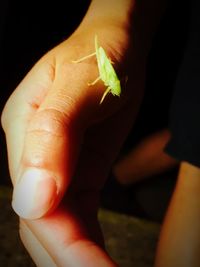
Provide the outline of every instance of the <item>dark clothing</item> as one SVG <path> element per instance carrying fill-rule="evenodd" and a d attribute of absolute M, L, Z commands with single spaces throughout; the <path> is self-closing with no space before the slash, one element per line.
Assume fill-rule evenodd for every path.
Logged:
<path fill-rule="evenodd" d="M 172 156 L 181 161 L 186 161 L 199 167 L 200 167 L 200 14 L 200 0 L 193 0 L 191 7 L 191 18 L 189 28 L 189 35 L 183 59 L 175 86 L 174 94 L 170 111 L 170 123 L 169 127 L 172 135 L 171 139 L 166 148 L 166 151 Z"/>

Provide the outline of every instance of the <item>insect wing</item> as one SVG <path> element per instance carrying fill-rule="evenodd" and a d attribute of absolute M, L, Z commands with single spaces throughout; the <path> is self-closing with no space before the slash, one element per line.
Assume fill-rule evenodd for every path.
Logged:
<path fill-rule="evenodd" d="M 111 63 L 111 62 L 107 56 L 105 50 L 101 47 L 99 47 L 98 43 L 97 36 L 95 36 L 95 47 L 97 60 L 100 77 L 104 83 L 109 89 L 113 95 L 121 96 L 120 95 L 121 91 L 121 87 L 120 82 L 114 69 Z"/>
<path fill-rule="evenodd" d="M 103 48 L 101 47 L 99 47 L 98 52 L 98 56 L 97 60 L 98 62 L 98 66 L 100 74 L 101 79 L 103 80 L 106 86 L 109 86 L 113 95 L 117 95 L 119 96 L 121 92 L 121 89 L 120 82 L 114 69 L 112 65 Z"/>

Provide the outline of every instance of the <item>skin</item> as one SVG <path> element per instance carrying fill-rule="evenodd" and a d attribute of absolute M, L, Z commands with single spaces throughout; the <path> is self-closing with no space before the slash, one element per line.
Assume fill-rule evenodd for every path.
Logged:
<path fill-rule="evenodd" d="M 200 168 L 197 167 L 187 162 L 182 162 L 181 165 L 176 186 L 174 192 L 161 232 L 156 258 L 155 267 L 190 267 L 188 266 L 197 267 L 200 265 L 199 253 L 200 251 L 200 232 L 199 228 L 200 216 L 200 203 L 199 199 L 200 177 Z"/>
<path fill-rule="evenodd" d="M 89 10 L 82 23 L 71 37 L 50 51 L 39 60 L 15 90 L 7 102 L 2 115 L 2 125 L 6 135 L 10 173 L 14 188 L 12 207 L 20 217 L 20 236 L 29 253 L 38 266 L 80 267 L 117 266 L 104 250 L 102 235 L 98 224 L 97 217 L 99 194 L 112 164 L 135 119 L 143 94 L 146 58 L 151 42 L 151 38 L 160 17 L 160 10 L 157 5 L 152 5 L 150 9 L 146 8 L 143 11 L 142 4 L 137 11 L 133 0 L 106 1 L 93 0 Z M 99 83 L 93 86 L 87 86 L 88 81 L 94 80 L 98 75 L 98 69 L 96 63 L 92 58 L 88 61 L 73 65 L 72 60 L 91 53 L 94 48 L 94 37 L 96 33 L 100 38 L 109 58 L 116 63 L 116 67 L 122 75 L 124 69 L 129 78 L 123 97 L 119 98 L 108 97 L 106 101 L 98 105 L 105 88 L 103 84 Z M 141 16 L 140 12 L 149 10 L 150 17 Z M 142 25 L 149 25 L 145 29 Z M 144 42 L 140 42 L 142 35 Z M 134 32 L 138 34 L 129 34 Z"/>

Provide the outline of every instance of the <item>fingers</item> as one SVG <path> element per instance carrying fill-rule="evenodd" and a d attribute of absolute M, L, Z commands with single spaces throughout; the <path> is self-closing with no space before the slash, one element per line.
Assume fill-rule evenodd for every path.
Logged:
<path fill-rule="evenodd" d="M 87 81 L 91 75 L 83 63 L 79 66 L 72 64 L 64 66 L 64 70 L 58 70 L 58 73 L 47 94 L 39 107 L 29 119 L 25 127 L 23 147 L 20 163 L 14 188 L 12 205 L 16 213 L 21 217 L 29 219 L 36 219 L 52 211 L 59 203 L 63 196 L 65 191 L 71 180 L 78 155 L 83 134 L 85 122 L 84 112 L 89 113 L 83 108 L 85 95 L 88 91 L 83 89 L 87 86 Z M 80 74 L 80 82 L 77 81 L 77 74 Z"/>
<path fill-rule="evenodd" d="M 7 146 L 9 166 L 11 177 L 13 184 L 15 184 L 16 179 L 23 148 L 25 133 L 28 123 L 40 105 L 52 84 L 54 73 L 54 67 L 52 63 L 48 62 L 40 62 L 34 66 L 34 67 L 31 71 L 24 79 L 16 89 L 11 96 L 7 102 L 4 108 L 1 119 L 2 125 L 6 135 Z"/>
<path fill-rule="evenodd" d="M 13 201 L 13 208 L 21 217 L 34 219 L 42 216 L 51 208 L 56 207 L 64 193 L 66 188 L 70 182 L 70 180 L 77 155 L 78 154 L 79 142 L 76 137 L 76 134 L 70 133 L 71 129 L 70 129 L 61 113 L 54 110 L 49 110 L 47 109 L 35 114 L 27 128 L 25 137 L 24 146 L 18 178 L 14 188 Z"/>
<path fill-rule="evenodd" d="M 46 250 L 58 267 L 64 267 L 82 267 L 86 266 L 97 267 L 116 267 L 116 265 L 102 248 L 91 240 L 95 240 L 94 236 L 97 236 L 96 229 L 91 230 L 97 222 L 95 220 L 91 220 L 91 215 L 96 210 L 94 207 L 96 202 L 93 190 L 97 187 L 98 189 L 98 175 L 101 170 L 95 164 L 95 154 L 92 154 L 88 159 L 87 154 L 83 154 L 81 160 L 82 164 L 78 166 L 80 170 L 77 175 L 83 179 L 79 179 L 79 185 L 72 188 L 77 192 L 71 202 L 70 200 L 71 194 L 75 192 L 68 192 L 64 206 L 59 206 L 53 213 L 38 220 L 30 221 L 26 222 L 32 234 L 34 232 L 33 243 L 31 235 L 27 235 L 23 236 L 23 242 L 30 245 L 26 246 L 34 260 L 38 265 L 43 267 L 42 263 L 47 260 L 46 257 Z M 127 127 L 125 118 L 128 111 L 118 114 L 120 115 L 113 125 L 110 119 L 106 124 L 102 125 L 98 140 L 98 133 L 97 128 L 94 134 L 95 142 L 96 144 L 97 140 L 100 147 L 100 140 L 102 137 L 104 146 L 108 148 L 108 152 L 112 153 L 109 148 L 112 139 L 114 138 L 115 145 L 121 141 L 117 134 L 113 138 L 111 129 L 115 131 L 120 122 L 123 133 Z M 37 245 L 34 241 L 34 237 L 41 242 L 39 247 L 45 248 L 44 255 L 39 252 L 37 257 L 35 254 L 37 251 Z M 129 116 L 131 113 L 131 107 L 129 107 L 128 112 Z M 83 190 L 83 192 L 78 192 L 78 188 Z M 93 198 L 89 193 L 91 189 Z M 89 182 L 88 177 L 92 178 Z M 97 168 L 98 171 L 93 171 Z M 92 141 L 91 138 L 87 137 Z"/>
<path fill-rule="evenodd" d="M 93 88 L 87 86 L 88 81 L 97 76 L 97 69 L 94 64 L 73 64 L 71 61 L 55 63 L 51 54 L 50 60 L 42 59 L 30 72 L 11 97 L 5 109 L 2 121 L 5 129 L 8 147 L 10 171 L 14 185 L 13 200 L 12 205 L 17 214 L 21 217 L 29 219 L 35 219 L 41 217 L 55 208 L 63 197 L 64 193 L 70 182 L 79 152 L 80 145 L 84 130 L 95 112 L 90 112 L 94 106 L 98 107 L 99 98 L 103 87 L 99 91 Z"/>
<path fill-rule="evenodd" d="M 55 266 L 64 267 L 103 267 L 116 267 L 116 265 L 104 250 L 90 239 L 89 235 L 91 222 L 88 221 L 87 225 L 83 224 L 84 219 L 79 217 L 80 216 L 70 209 L 67 211 L 60 207 L 51 215 L 47 216 L 44 218 L 32 221 L 25 221 L 29 229 L 35 234 L 32 238 L 31 234 L 23 235 L 23 243 L 27 244 L 27 248 L 31 251 L 31 255 L 38 265 L 43 267 L 44 266 L 39 264 L 49 259 L 46 255 L 51 255 L 50 259 L 57 265 Z M 33 246 L 37 246 L 37 242 L 35 242 L 35 238 L 40 241 L 39 247 L 42 246 L 42 253 L 36 254 L 38 248 Z M 44 250 L 44 256 L 43 257 L 43 249 Z M 33 244 L 31 241 L 33 238 Z"/>
<path fill-rule="evenodd" d="M 20 227 L 19 234 L 20 232 L 20 237 L 25 247 L 30 254 L 32 259 L 33 259 L 36 266 L 45 267 L 55 267 L 57 266 L 54 262 L 53 260 L 48 253 L 35 236 L 31 231 L 27 225 L 21 220 L 20 223 Z"/>

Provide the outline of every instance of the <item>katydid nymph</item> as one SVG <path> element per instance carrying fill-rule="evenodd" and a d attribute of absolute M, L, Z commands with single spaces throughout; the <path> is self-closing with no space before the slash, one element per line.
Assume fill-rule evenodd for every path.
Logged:
<path fill-rule="evenodd" d="M 93 85 L 97 83 L 100 80 L 102 80 L 104 84 L 107 88 L 104 93 L 100 101 L 100 105 L 102 103 L 108 93 L 112 93 L 112 95 L 116 96 L 120 96 L 121 92 L 121 88 L 120 81 L 115 71 L 111 61 L 106 54 L 105 50 L 100 46 L 98 44 L 97 35 L 95 35 L 95 52 L 80 59 L 72 62 L 77 63 L 78 63 L 91 57 L 96 55 L 97 62 L 99 73 L 99 77 L 94 81 L 91 83 L 89 83 L 89 85 Z"/>

